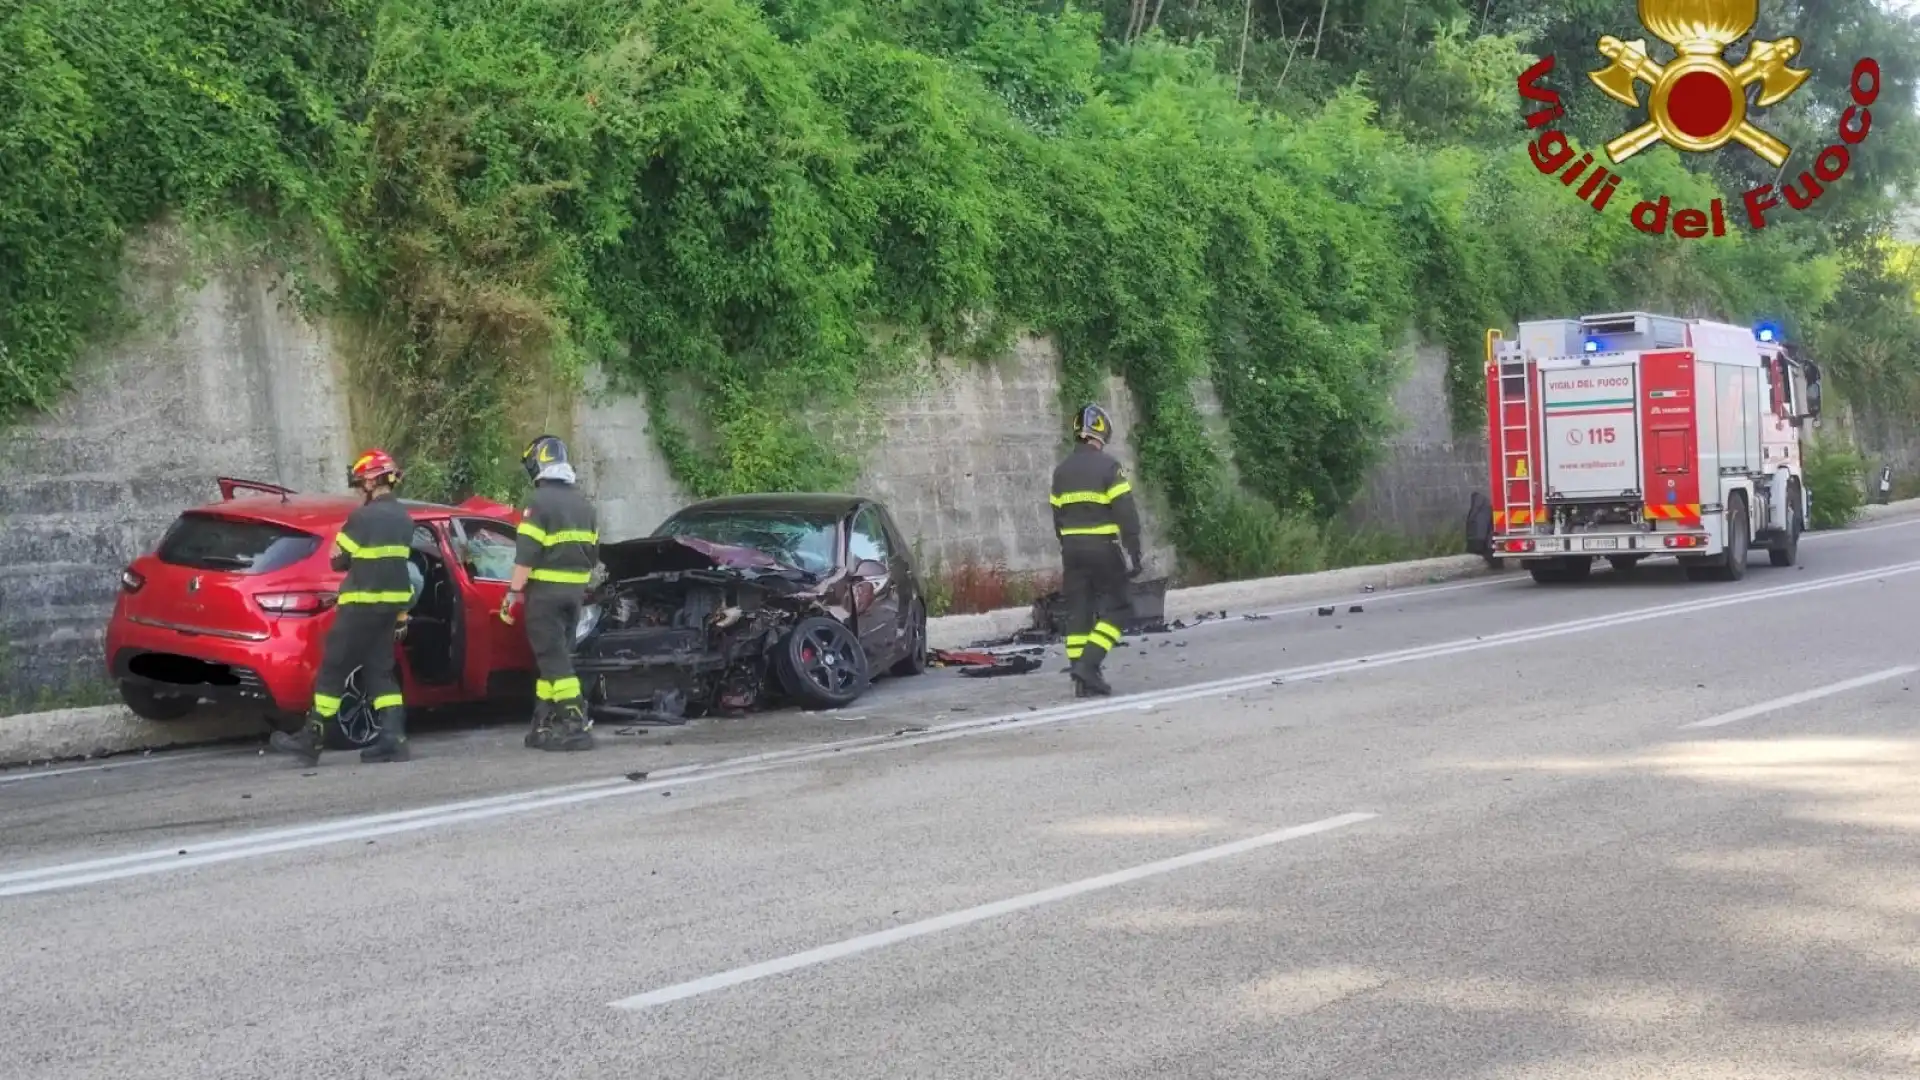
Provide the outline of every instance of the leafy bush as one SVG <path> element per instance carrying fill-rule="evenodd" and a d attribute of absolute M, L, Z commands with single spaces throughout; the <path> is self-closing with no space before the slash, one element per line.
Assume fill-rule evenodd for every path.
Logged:
<path fill-rule="evenodd" d="M 1865 500 L 1865 480 L 1866 460 L 1850 446 L 1816 439 L 1807 445 L 1803 465 L 1803 476 L 1811 503 L 1809 525 L 1814 530 L 1844 528 L 1858 517 Z"/>

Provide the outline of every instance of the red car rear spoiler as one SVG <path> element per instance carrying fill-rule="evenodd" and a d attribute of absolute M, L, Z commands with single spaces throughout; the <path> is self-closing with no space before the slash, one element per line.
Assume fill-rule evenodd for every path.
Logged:
<path fill-rule="evenodd" d="M 262 482 L 229 477 L 218 477 L 217 481 L 223 502 L 233 500 L 239 491 L 279 497 L 284 500 L 299 492 L 283 486 Z M 518 522 L 520 512 L 514 507 L 475 495 L 457 505 L 457 509 L 486 515 L 503 517 Z"/>
<path fill-rule="evenodd" d="M 277 495 L 284 500 L 297 492 L 282 486 L 261 482 L 221 476 L 217 481 L 223 502 L 234 500 L 237 491 L 244 491 L 267 495 Z"/>
<path fill-rule="evenodd" d="M 517 508 L 475 495 L 458 504 L 457 509 L 478 513 L 504 517 L 517 523 L 520 515 Z"/>

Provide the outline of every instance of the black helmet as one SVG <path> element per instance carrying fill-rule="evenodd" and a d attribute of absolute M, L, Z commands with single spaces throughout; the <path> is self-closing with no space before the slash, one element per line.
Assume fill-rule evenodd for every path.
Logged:
<path fill-rule="evenodd" d="M 533 440 L 522 454 L 522 463 L 530 478 L 537 480 L 541 470 L 549 465 L 568 463 L 568 451 L 566 445 L 560 438 L 550 435 L 541 435 Z"/>
<path fill-rule="evenodd" d="M 1113 423 L 1107 412 L 1096 404 L 1089 403 L 1081 409 L 1076 422 L 1075 433 L 1077 438 L 1096 440 L 1104 444 L 1113 436 Z"/>

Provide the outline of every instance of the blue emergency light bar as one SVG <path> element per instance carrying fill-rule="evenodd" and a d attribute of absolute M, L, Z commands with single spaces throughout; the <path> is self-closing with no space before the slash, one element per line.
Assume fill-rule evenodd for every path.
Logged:
<path fill-rule="evenodd" d="M 1598 338 L 1589 338 L 1584 341 L 1583 348 L 1586 353 L 1595 353 L 1603 350 L 1603 342 Z"/>
<path fill-rule="evenodd" d="M 1754 333 L 1758 341 L 1769 343 L 1781 341 L 1782 335 L 1778 326 L 1771 323 L 1762 323 L 1756 326 Z"/>

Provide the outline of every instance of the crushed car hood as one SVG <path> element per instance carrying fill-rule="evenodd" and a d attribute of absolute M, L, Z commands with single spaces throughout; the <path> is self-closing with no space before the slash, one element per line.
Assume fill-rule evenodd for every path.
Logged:
<path fill-rule="evenodd" d="M 656 574 L 705 570 L 736 570 L 752 577 L 765 573 L 807 576 L 801 571 L 752 548 L 719 544 L 691 537 L 648 537 L 601 545 L 599 555 L 611 581 L 627 580 Z"/>

